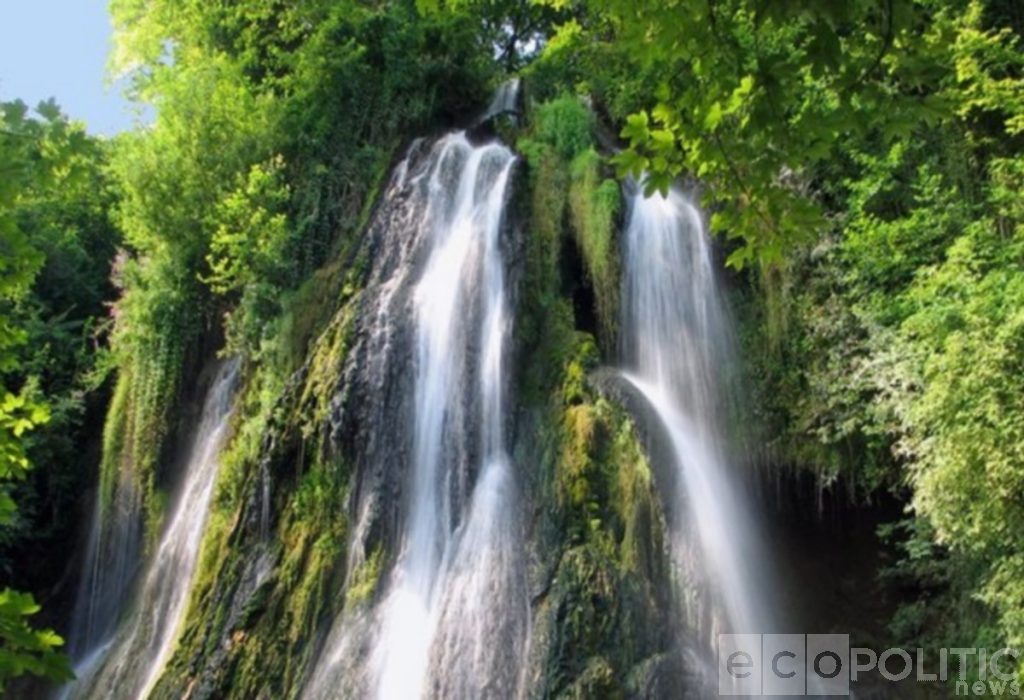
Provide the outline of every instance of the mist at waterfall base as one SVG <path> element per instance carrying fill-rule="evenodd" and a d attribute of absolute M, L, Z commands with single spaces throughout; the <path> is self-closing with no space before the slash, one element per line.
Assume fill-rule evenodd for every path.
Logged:
<path fill-rule="evenodd" d="M 365 344 L 384 365 L 361 361 L 355 351 L 353 370 L 364 376 L 392 377 L 393 363 L 413 365 L 409 420 L 390 439 L 408 446 L 409 457 L 399 470 L 401 501 L 395 561 L 379 602 L 362 623 L 351 610 L 341 613 L 305 694 L 310 697 L 374 697 L 384 699 L 432 697 L 516 697 L 529 627 L 517 483 L 505 445 L 506 377 L 505 358 L 511 322 L 502 236 L 508 181 L 516 160 L 510 150 L 496 141 L 474 146 L 463 131 L 440 138 L 424 153 L 419 142 L 397 169 L 385 199 L 400 204 L 382 234 L 381 253 L 369 284 L 364 314 L 372 320 Z M 375 510 L 369 501 L 357 507 L 363 521 Z M 411 337 L 408 344 L 396 343 L 398 337 Z"/>
<path fill-rule="evenodd" d="M 720 291 L 710 243 L 699 212 L 680 189 L 645 197 L 638 186 L 630 186 L 628 215 L 623 242 L 622 325 L 623 374 L 651 407 L 670 445 L 670 452 L 678 478 L 676 493 L 663 494 L 663 498 L 676 500 L 671 510 L 682 514 L 673 525 L 673 555 L 677 563 L 686 628 L 696 633 L 704 653 L 712 652 L 719 632 L 777 632 L 774 573 L 768 564 L 753 508 L 726 459 L 724 424 L 725 379 L 733 359 L 730 319 Z"/>
<path fill-rule="evenodd" d="M 123 588 L 112 591 L 99 590 L 83 592 L 85 605 L 95 607 L 91 601 L 102 600 L 109 616 L 107 624 L 112 629 L 106 637 L 95 640 L 91 648 L 84 648 L 76 661 L 75 672 L 78 680 L 61 691 L 61 697 L 82 698 L 145 698 L 158 678 L 172 650 L 185 613 L 219 465 L 219 453 L 226 436 L 239 366 L 237 360 L 223 363 L 207 394 L 185 468 L 182 485 L 169 514 L 154 555 L 146 570 L 130 610 L 121 609 Z M 87 572 L 105 566 L 105 562 L 98 560 L 88 562 Z M 102 557 L 105 549 L 98 546 L 90 556 Z M 92 625 L 91 613 L 80 624 Z M 109 621 L 119 619 L 120 625 L 113 627 Z M 117 538 L 118 532 L 112 531 L 109 536 Z"/>

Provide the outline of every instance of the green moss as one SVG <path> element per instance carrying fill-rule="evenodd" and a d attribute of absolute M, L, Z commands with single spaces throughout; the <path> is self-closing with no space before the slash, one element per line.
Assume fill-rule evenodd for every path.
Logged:
<path fill-rule="evenodd" d="M 111 505 L 117 488 L 123 460 L 127 459 L 124 447 L 131 442 L 131 425 L 128 421 L 129 402 L 132 382 L 130 372 L 126 369 L 119 373 L 109 408 L 103 431 L 103 452 L 100 475 L 101 509 L 104 518 Z"/>
<path fill-rule="evenodd" d="M 631 421 L 622 409 L 601 398 L 588 400 L 566 405 L 562 414 L 559 439 L 560 449 L 554 476 L 557 501 L 567 519 L 567 531 L 574 541 L 593 541 L 607 548 L 624 569 L 645 568 L 650 559 L 650 546 L 661 540 L 661 532 L 652 532 L 660 508 L 654 494 L 650 470 Z M 654 538 L 654 542 L 645 542 L 643 538 Z"/>
<path fill-rule="evenodd" d="M 624 525 L 619 547 L 619 562 L 623 569 L 642 572 L 653 578 L 657 578 L 656 570 L 662 563 L 660 554 L 665 548 L 663 525 L 659 520 L 659 505 L 656 499 L 650 466 L 638 440 L 633 423 L 619 410 L 616 423 L 617 429 L 612 439 L 609 461 L 621 467 L 617 470 L 613 490 L 613 508 Z"/>
<path fill-rule="evenodd" d="M 220 646 L 228 639 L 227 657 L 215 671 L 222 696 L 246 698 L 268 693 L 275 698 L 293 694 L 314 650 L 313 641 L 320 623 L 338 609 L 348 531 L 344 507 L 349 476 L 346 466 L 326 448 L 327 406 L 338 386 L 348 347 L 350 322 L 355 313 L 358 288 L 343 291 L 347 279 L 355 288 L 364 272 L 334 261 L 316 274 L 313 285 L 305 285 L 286 302 L 286 315 L 262 345 L 258 363 L 249 363 L 237 403 L 231 440 L 222 455 L 213 505 L 204 538 L 183 635 L 162 687 L 173 697 L 173 689 L 188 687 L 195 658 L 212 659 L 225 652 Z M 266 468 L 273 470 L 276 531 L 255 550 L 238 538 L 250 536 L 241 529 Z M 277 560 L 268 580 L 247 601 L 234 598 L 247 568 L 263 548 Z M 233 607 L 243 605 L 233 628 L 226 627 Z M 308 309 L 307 305 L 322 305 L 332 310 Z"/>
<path fill-rule="evenodd" d="M 632 423 L 623 409 L 594 394 L 588 383 L 588 375 L 600 362 L 592 335 L 576 332 L 573 344 L 560 350 L 568 356 L 563 360 L 560 383 L 550 396 L 551 408 L 556 414 L 551 424 L 557 427 L 546 439 L 554 445 L 554 460 L 550 477 L 554 487 L 552 492 L 564 520 L 564 527 L 572 542 L 592 540 L 604 546 L 611 555 L 621 549 L 626 567 L 636 567 L 640 558 L 636 550 L 638 537 L 650 536 L 651 515 L 659 511 L 653 495 L 650 471 Z M 644 520 L 644 525 L 637 525 L 637 519 Z"/>
<path fill-rule="evenodd" d="M 571 164 L 571 183 L 569 191 L 569 202 L 573 235 L 583 258 L 586 273 L 594 291 L 599 330 L 604 348 L 608 351 L 615 348 L 619 313 L 619 292 L 620 280 L 617 230 L 621 199 L 618 183 L 602 176 L 602 159 L 591 147 L 578 154 Z"/>
<path fill-rule="evenodd" d="M 545 310 L 544 333 L 532 359 L 536 363 L 551 363 L 550 374 L 528 373 L 538 383 L 536 430 L 540 459 L 536 496 L 543 505 L 543 549 L 558 558 L 552 571 L 550 594 L 538 606 L 534 633 L 539 679 L 533 691 L 536 697 L 624 697 L 627 676 L 643 659 L 668 649 L 657 622 L 665 609 L 671 609 L 672 594 L 664 520 L 648 464 L 631 419 L 622 408 L 596 394 L 587 379 L 600 360 L 594 337 L 567 327 L 563 304 L 553 304 Z"/>
<path fill-rule="evenodd" d="M 307 366 L 306 380 L 298 404 L 298 411 L 301 415 L 301 424 L 304 436 L 309 436 L 319 429 L 326 421 L 330 407 L 330 403 L 337 389 L 339 379 L 350 342 L 352 325 L 357 304 L 346 304 L 336 315 L 327 328 L 318 338 L 311 351 Z"/>
<path fill-rule="evenodd" d="M 152 475 L 147 483 L 145 505 L 145 515 L 144 519 L 147 547 L 155 546 L 169 505 L 170 497 L 166 490 L 155 487 Z"/>
<path fill-rule="evenodd" d="M 559 155 L 568 162 L 591 145 L 594 122 L 593 113 L 575 97 L 570 95 L 563 95 L 537 107 L 533 116 L 533 131 L 535 138 L 554 147 Z"/>
<path fill-rule="evenodd" d="M 617 700 L 625 697 L 624 689 L 614 669 L 607 659 L 603 657 L 598 656 L 589 658 L 583 670 L 570 686 L 558 696 L 565 700 L 586 700 L 599 697 L 608 700 Z"/>
<path fill-rule="evenodd" d="M 594 335 L 576 329 L 570 292 L 579 281 L 566 279 L 560 255 L 567 236 L 573 237 L 595 295 L 603 348 L 613 348 L 619 281 L 616 227 L 620 204 L 619 185 L 603 176 L 603 163 L 592 147 L 590 114 L 573 98 L 562 98 L 555 107 L 540 106 L 532 116 L 529 131 L 517 144 L 530 166 L 525 267 L 518 323 L 524 361 L 518 385 L 534 420 L 540 466 L 534 484 L 542 509 L 543 550 L 558 558 L 552 568 L 551 593 L 538 609 L 537 643 L 543 666 L 540 697 L 621 697 L 627 674 L 643 657 L 662 651 L 661 640 L 652 637 L 658 610 L 669 607 L 670 587 L 665 557 L 664 522 L 647 462 L 631 420 L 622 408 L 595 394 L 587 378 L 602 360 Z"/>
<path fill-rule="evenodd" d="M 589 397 L 590 392 L 587 386 L 587 374 L 599 364 L 600 359 L 597 348 L 591 335 L 584 333 L 576 333 L 569 355 L 563 361 L 563 366 L 561 388 L 561 400 L 563 404 L 570 405 L 581 403 Z"/>
<path fill-rule="evenodd" d="M 563 418 L 563 428 L 565 435 L 561 457 L 558 483 L 560 499 L 564 507 L 586 510 L 593 500 L 594 483 L 596 479 L 594 451 L 598 444 L 600 430 L 604 427 L 594 407 L 588 404 L 569 406 Z"/>
<path fill-rule="evenodd" d="M 550 145 L 524 139 L 519 141 L 518 148 L 526 155 L 530 168 L 530 232 L 527 238 L 527 270 L 535 276 L 546 275 L 544 279 L 537 279 L 544 291 L 552 295 L 557 288 L 559 251 L 565 212 L 568 175 L 564 162 Z"/>
<path fill-rule="evenodd" d="M 346 593 L 346 608 L 353 607 L 367 602 L 377 589 L 383 571 L 384 553 L 383 548 L 378 546 L 368 558 L 353 573 L 351 582 Z"/>
<path fill-rule="evenodd" d="M 529 128 L 516 144 L 530 166 L 530 235 L 527 241 L 527 279 L 524 287 L 537 301 L 533 316 L 543 315 L 545 307 L 554 303 L 553 299 L 563 295 L 565 285 L 585 284 L 593 290 L 602 348 L 610 355 L 616 344 L 619 288 L 618 229 L 621 198 L 617 181 L 605 176 L 606 165 L 595 149 L 592 135 L 594 118 L 590 111 L 574 97 L 564 96 L 538 106 L 531 114 Z M 566 235 L 570 236 L 584 261 L 586 280 L 560 280 L 560 252 Z"/>
<path fill-rule="evenodd" d="M 615 620 L 614 614 L 617 603 L 617 575 L 613 561 L 597 548 L 581 546 L 566 551 L 557 574 L 558 593 L 563 596 L 564 616 L 560 632 L 568 648 L 581 662 L 579 667 L 585 667 L 587 659 L 598 655 L 608 644 L 614 630 Z"/>
<path fill-rule="evenodd" d="M 271 359 L 286 373 L 296 370 L 304 362 L 309 345 L 330 320 L 337 306 L 336 300 L 343 283 L 344 273 L 340 261 L 335 260 L 319 270 L 297 289 L 289 295 L 283 305 L 283 313 L 278 322 L 279 331 L 273 339 L 262 348 L 262 355 L 269 351 L 276 355 Z"/>
<path fill-rule="evenodd" d="M 627 680 L 631 671 L 643 659 L 663 648 L 664 640 L 659 636 L 662 626 L 654 623 L 664 611 L 653 592 L 653 586 L 632 574 L 621 570 L 602 548 L 587 544 L 567 549 L 560 560 L 549 592 L 538 608 L 532 643 L 540 655 L 537 681 L 530 696 L 545 698 L 625 698 Z"/>
<path fill-rule="evenodd" d="M 246 698 L 268 693 L 274 697 L 294 696 L 295 690 L 313 651 L 312 645 L 319 623 L 330 610 L 337 589 L 339 564 L 343 559 L 347 528 L 343 510 L 336 507 L 340 491 L 344 490 L 339 482 L 341 472 L 334 465 L 313 465 L 302 479 L 289 503 L 275 537 L 281 556 L 271 578 L 246 604 L 235 628 L 226 630 L 222 619 L 215 620 L 214 628 L 222 631 L 211 639 L 229 638 L 230 667 L 222 678 L 222 690 L 225 697 Z M 223 617 L 227 606 L 222 603 L 213 608 L 214 615 Z M 230 559 L 238 554 L 230 548 L 223 553 Z M 203 624 L 197 610 L 194 624 Z"/>
<path fill-rule="evenodd" d="M 343 540 L 329 531 L 320 534 L 313 539 L 297 542 L 299 555 L 293 559 L 286 559 L 283 565 L 286 574 L 290 572 L 290 566 L 294 561 L 297 567 L 293 570 L 301 574 L 294 581 L 285 617 L 288 640 L 294 644 L 311 637 L 315 630 L 315 625 L 318 613 L 322 608 L 323 600 L 332 594 L 327 585 L 331 578 L 331 573 L 343 549 Z"/>
<path fill-rule="evenodd" d="M 665 526 L 648 463 L 631 420 L 622 408 L 595 394 L 587 378 L 600 359 L 593 337 L 583 332 L 559 330 L 560 320 L 550 324 L 535 360 L 558 362 L 536 416 L 540 466 L 537 486 L 542 507 L 543 550 L 558 558 L 552 569 L 550 591 L 537 608 L 534 635 L 539 677 L 533 692 L 536 697 L 624 697 L 627 676 L 644 658 L 665 651 L 669 642 L 661 637 L 657 620 L 672 605 Z M 559 319 L 558 305 L 549 308 L 547 319 Z"/>
<path fill-rule="evenodd" d="M 103 445 L 100 474 L 101 513 L 104 519 L 119 489 L 133 489 L 137 494 L 139 511 L 136 515 L 143 521 L 147 549 L 153 545 L 161 529 L 167 496 L 160 488 L 157 470 L 169 430 L 169 416 L 177 402 L 177 375 L 180 370 L 174 360 L 158 352 L 151 355 L 141 351 L 125 354 L 104 424 Z"/>
<path fill-rule="evenodd" d="M 518 340 L 523 351 L 520 358 L 531 358 L 522 368 L 521 388 L 527 403 L 542 401 L 547 387 L 559 380 L 559 373 L 573 342 L 573 328 L 572 307 L 561 294 L 559 262 L 564 226 L 568 176 L 563 162 L 549 145 L 526 142 L 529 167 L 529 187 L 522 218 L 527 222 L 524 244 L 524 270 L 516 326 Z"/>

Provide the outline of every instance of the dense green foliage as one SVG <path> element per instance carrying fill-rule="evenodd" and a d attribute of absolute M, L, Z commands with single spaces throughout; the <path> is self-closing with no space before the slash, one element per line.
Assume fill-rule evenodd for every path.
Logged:
<path fill-rule="evenodd" d="M 744 0 L 721 3 L 612 0 L 575 3 L 551 0 L 551 5 L 575 7 L 577 16 L 564 24 L 548 49 L 548 60 L 567 62 L 569 77 L 597 89 L 615 118 L 626 120 L 622 133 L 630 147 L 616 157 L 622 171 L 646 175 L 648 190 L 665 189 L 681 172 L 703 179 L 716 203 L 712 227 L 742 241 L 729 260 L 738 267 L 759 258 L 775 260 L 790 241 L 807 238 L 822 221 L 823 210 L 807 193 L 815 167 L 832 159 L 854 139 L 869 137 L 891 143 L 908 136 L 916 124 L 936 122 L 949 107 L 935 87 L 952 66 L 941 58 L 956 12 L 939 4 L 909 0 L 826 3 L 784 2 L 766 4 Z"/>
<path fill-rule="evenodd" d="M 118 236 L 105 212 L 113 198 L 103 171 L 106 145 L 86 136 L 81 125 L 69 123 L 52 102 L 41 104 L 34 119 L 22 102 L 0 103 L 0 171 L 4 172 L 0 192 L 0 462 L 0 573 L 13 585 L 34 590 L 53 585 L 65 573 L 62 559 L 37 556 L 38 552 L 58 549 L 72 537 L 78 521 L 80 492 L 91 480 L 92 463 L 82 451 L 90 445 L 87 423 L 97 421 L 91 410 L 103 360 L 95 351 L 112 289 L 107 279 Z M 11 678 L 27 672 L 62 679 L 69 675 L 67 660 L 54 651 L 63 641 L 52 631 L 35 632 L 23 618 L 40 610 L 32 596 L 6 588 L 0 595 L 0 688 Z"/>
<path fill-rule="evenodd" d="M 516 325 L 516 386 L 526 432 L 537 436 L 530 485 L 550 589 L 537 603 L 545 686 L 553 696 L 629 694 L 627 679 L 667 645 L 642 622 L 663 604 L 663 525 L 640 443 L 623 409 L 590 385 L 589 372 L 616 357 L 622 200 L 615 170 L 663 191 L 680 177 L 696 179 L 727 258 L 752 400 L 750 437 L 775 468 L 797 467 L 865 502 L 887 491 L 907 506 L 906 516 L 879 533 L 899 559 L 879 573 L 908 599 L 890 623 L 893 640 L 926 646 L 1024 646 L 1024 45 L 1024 13 L 1014 0 L 852 0 L 845 2 L 722 0 L 424 0 L 207 3 L 199 0 L 114 0 L 115 68 L 128 74 L 133 97 L 156 107 L 154 124 L 108 142 L 93 140 L 47 103 L 33 119 L 21 103 L 2 103 L 0 156 L 0 571 L 17 588 L 45 594 L 64 573 L 68 557 L 35 555 L 71 543 L 96 464 L 106 506 L 127 478 L 140 487 L 149 537 L 159 533 L 181 411 L 195 401 L 191 378 L 217 353 L 242 357 L 244 378 L 180 648 L 156 694 L 172 695 L 205 662 L 221 695 L 295 694 L 326 620 L 371 602 L 391 553 L 377 548 L 347 572 L 349 467 L 329 445 L 329 418 L 368 261 L 361 237 L 389 167 L 408 140 L 467 120 L 501 78 L 514 71 L 526 79 L 525 123 L 498 127 L 524 158 L 515 207 L 524 231 Z M 25 672 L 67 676 L 57 637 L 25 623 L 38 608 L 31 597 L 6 588 L 0 595 L 0 682 Z M 252 563 L 239 548 L 257 482 L 271 472 L 278 485 L 266 547 L 275 571 L 239 617 L 229 617 Z M 97 413 L 107 410 L 101 447 Z"/>
<path fill-rule="evenodd" d="M 594 136 L 595 121 L 592 113 L 575 97 L 565 94 L 535 106 L 530 127 L 517 143 L 517 147 L 525 156 L 533 172 L 535 192 L 544 199 L 533 204 L 535 236 L 551 238 L 548 263 L 555 269 L 544 273 L 548 285 L 559 276 L 557 261 L 563 224 L 567 224 L 574 245 L 582 259 L 586 279 L 579 281 L 580 285 L 591 289 L 595 297 L 593 311 L 597 316 L 597 328 L 592 328 L 610 357 L 614 354 L 617 327 L 619 278 L 617 225 L 621 198 L 618 183 L 607 177 L 609 168 L 595 149 Z"/>
<path fill-rule="evenodd" d="M 800 463 L 855 484 L 863 497 L 882 487 L 908 497 L 915 519 L 887 532 L 907 555 L 889 574 L 918 593 L 894 622 L 894 632 L 906 642 L 1020 644 L 1024 637 L 1021 616 L 1022 503 L 1020 498 L 1024 461 L 1019 450 L 1024 408 L 1020 401 L 1020 283 L 1024 279 L 1021 133 L 1021 94 L 1024 90 L 1020 17 L 1012 27 L 999 27 L 1000 6 L 974 3 L 944 18 L 951 36 L 942 46 L 950 71 L 931 85 L 950 106 L 947 119 L 913 125 L 908 142 L 891 143 L 880 137 L 853 144 L 816 173 L 820 201 L 833 217 L 813 244 L 793 247 L 784 260 L 763 270 L 751 304 L 759 307 L 749 335 L 750 347 L 775 347 L 774 354 L 748 353 L 764 388 L 760 402 L 779 451 Z"/>
<path fill-rule="evenodd" d="M 115 2 L 112 9 L 118 37 L 118 61 L 132 70 L 135 94 L 159 105 L 155 124 L 147 131 L 124 136 L 112 166 L 125 191 L 118 210 L 129 253 L 120 270 L 124 292 L 118 303 L 114 343 L 120 369 L 118 395 L 125 394 L 108 423 L 121 426 L 118 444 L 105 451 L 104 484 L 110 493 L 126 460 L 148 495 L 161 487 L 159 463 L 178 403 L 187 389 L 181 381 L 204 355 L 203 340 L 224 315 L 225 351 L 257 359 L 275 335 L 284 299 L 356 230 L 369 197 L 405 135 L 458 112 L 484 95 L 487 66 L 482 48 L 467 16 L 421 18 L 408 2 L 376 8 L 355 2 L 222 8 L 204 4 Z M 160 498 L 146 496 L 150 532 L 155 532 L 160 518 Z"/>

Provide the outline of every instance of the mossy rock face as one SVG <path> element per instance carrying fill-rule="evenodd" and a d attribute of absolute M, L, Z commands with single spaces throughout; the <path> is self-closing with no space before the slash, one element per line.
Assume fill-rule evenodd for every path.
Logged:
<path fill-rule="evenodd" d="M 695 700 L 713 695 L 717 692 L 717 687 L 711 689 L 707 685 L 707 680 L 702 677 L 702 670 L 697 662 L 677 653 L 663 653 L 649 657 L 632 668 L 628 676 L 626 686 L 627 697 L 637 700 Z"/>
<path fill-rule="evenodd" d="M 517 235 L 507 237 L 516 311 L 509 448 L 519 469 L 529 536 L 532 640 L 523 675 L 530 698 L 676 698 L 682 681 L 676 632 L 664 621 L 675 607 L 668 556 L 666 519 L 643 443 L 630 415 L 616 396 L 598 391 L 594 370 L 613 359 L 618 311 L 618 189 L 593 147 L 591 115 L 579 119 L 578 103 L 562 102 L 552 131 L 537 130 L 524 145 L 526 166 L 517 172 L 508 218 Z M 368 469 L 367 444 L 392 456 L 387 465 L 400 465 L 409 457 L 387 440 L 395 421 L 406 419 L 399 390 L 380 400 L 379 385 L 352 378 L 353 367 L 386 360 L 368 338 L 364 306 L 372 301 L 376 266 L 382 265 L 381 235 L 402 210 L 383 201 L 374 211 L 362 245 L 342 252 L 286 303 L 276 347 L 265 348 L 259 366 L 250 366 L 231 445 L 224 461 L 188 616 L 178 648 L 156 690 L 155 697 L 297 698 L 330 629 L 340 614 L 368 620 L 395 554 L 394 509 L 400 495 L 398 467 Z M 412 370 L 407 363 L 389 363 L 381 385 L 407 386 Z M 381 495 L 367 504 L 365 528 L 350 520 L 358 493 L 375 490 Z M 581 320 L 576 290 L 590 288 L 597 326 Z M 566 251 L 582 259 L 582 269 L 565 265 Z M 399 355 L 410 337 L 397 337 L 389 347 Z M 375 404 L 387 420 L 366 414 Z"/>
<path fill-rule="evenodd" d="M 530 698 L 589 698 L 678 697 L 681 676 L 677 666 L 650 660 L 679 658 L 674 629 L 664 621 L 675 607 L 668 553 L 666 520 L 641 438 L 629 414 L 613 395 L 600 393 L 591 378 L 603 362 L 613 361 L 618 311 L 619 262 L 618 227 L 620 192 L 591 143 L 592 122 L 571 117 L 583 105 L 564 98 L 553 112 L 531 115 L 532 126 L 518 143 L 526 158 L 529 192 L 521 211 L 524 221 L 523 287 L 517 314 L 519 408 L 513 448 L 516 464 L 536 466 L 523 472 L 532 526 L 530 583 L 534 622 L 525 679 Z M 590 290 L 583 298 L 594 307 L 581 315 L 579 289 Z M 567 257 L 575 256 L 583 265 L 568 265 Z"/>
<path fill-rule="evenodd" d="M 350 608 L 368 603 L 378 589 L 385 567 L 383 548 L 378 547 L 352 573 L 346 594 L 345 607 Z"/>
<path fill-rule="evenodd" d="M 552 351 L 551 359 L 562 358 L 562 371 L 544 406 L 527 413 L 536 429 L 521 431 L 531 436 L 531 449 L 523 450 L 521 460 L 540 464 L 532 490 L 536 515 L 535 568 L 532 574 L 534 597 L 534 625 L 528 672 L 530 697 L 633 697 L 627 682 L 633 668 L 651 656 L 670 652 L 676 644 L 663 619 L 673 609 L 665 522 L 647 461 L 634 425 L 622 407 L 596 394 L 589 379 L 599 357 L 593 337 L 577 332 L 564 336 L 570 340 Z"/>
<path fill-rule="evenodd" d="M 611 358 L 617 346 L 619 308 L 620 262 L 619 230 L 621 226 L 622 198 L 619 185 L 611 176 L 611 168 L 596 149 L 594 116 L 577 98 L 566 95 L 539 106 L 531 113 L 529 127 L 517 143 L 529 166 L 532 197 L 527 281 L 534 280 L 540 284 L 527 286 L 527 293 L 545 299 L 551 296 L 551 284 L 560 280 L 557 293 L 578 297 L 574 302 L 591 307 L 586 311 L 596 317 L 596 327 L 584 329 L 594 332 L 606 357 Z M 566 248 L 582 260 L 582 271 L 566 274 Z"/>
<path fill-rule="evenodd" d="M 583 670 L 565 690 L 559 693 L 558 697 L 568 700 L 586 700 L 590 698 L 606 698 L 610 700 L 618 700 L 624 697 L 623 689 L 617 680 L 614 670 L 606 658 L 598 656 L 591 657 Z"/>
<path fill-rule="evenodd" d="M 621 226 L 622 197 L 619 184 L 608 176 L 609 169 L 599 154 L 591 147 L 575 157 L 570 166 L 569 210 L 573 236 L 583 259 L 586 277 L 584 281 L 592 289 L 594 308 L 598 323 L 597 332 L 602 348 L 607 356 L 612 356 L 617 346 L 620 311 L 619 293 L 621 276 L 619 231 Z"/>
<path fill-rule="evenodd" d="M 529 696 L 535 698 L 558 698 L 577 682 L 590 663 L 597 661 L 602 643 L 614 628 L 614 614 L 616 605 L 614 564 L 588 547 L 579 547 L 564 554 L 555 571 L 548 590 L 535 609 L 535 621 L 532 631 L 530 669 L 532 673 Z M 600 665 L 605 668 L 603 686 L 616 686 L 615 669 L 602 658 Z"/>
<path fill-rule="evenodd" d="M 628 697 L 627 679 L 630 669 L 646 657 L 666 647 L 669 641 L 657 622 L 662 614 L 649 585 L 630 572 L 621 570 L 616 562 L 594 545 L 583 545 L 566 551 L 554 575 L 549 592 L 537 607 L 533 633 L 531 698 Z"/>
<path fill-rule="evenodd" d="M 329 404 L 343 371 L 357 295 L 355 290 L 340 290 L 333 295 L 334 312 L 287 307 L 275 348 L 267 348 L 262 364 L 252 365 L 237 404 L 233 439 L 221 457 L 221 469 L 186 620 L 175 652 L 153 694 L 153 698 L 295 698 L 324 626 L 345 598 L 338 594 L 343 580 L 348 527 L 345 501 L 350 473 L 344 459 L 331 448 Z M 290 303 L 301 305 L 308 295 L 297 293 Z M 337 269 L 324 273 L 340 280 Z M 303 363 L 291 372 L 297 358 Z"/>

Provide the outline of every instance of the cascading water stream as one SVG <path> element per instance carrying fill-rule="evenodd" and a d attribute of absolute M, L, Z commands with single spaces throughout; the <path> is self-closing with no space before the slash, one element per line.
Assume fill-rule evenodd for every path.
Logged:
<path fill-rule="evenodd" d="M 388 270 L 384 262 L 368 284 L 370 329 L 366 344 L 390 355 L 387 364 L 412 362 L 411 426 L 402 426 L 389 439 L 408 443 L 407 457 L 399 457 L 404 509 L 397 535 L 395 563 L 366 635 L 369 650 L 361 680 L 355 681 L 335 669 L 354 653 L 359 627 L 341 618 L 307 692 L 313 697 L 371 697 L 406 700 L 427 697 L 515 696 L 519 664 L 528 634 L 528 605 L 523 571 L 514 475 L 505 447 L 504 359 L 510 323 L 501 236 L 507 188 L 515 157 L 500 143 L 473 145 L 462 131 L 437 140 L 428 154 L 413 162 L 412 155 L 398 167 L 384 203 L 402 211 L 384 233 L 385 261 L 395 253 L 402 258 Z M 412 341 L 398 353 L 396 339 L 408 333 Z M 365 361 L 357 370 L 365 374 L 375 371 Z"/>
<path fill-rule="evenodd" d="M 521 83 L 520 79 L 516 77 L 507 81 L 498 88 L 483 116 L 480 121 L 485 121 L 503 114 L 517 114 L 520 97 L 521 87 Z"/>
<path fill-rule="evenodd" d="M 77 666 L 88 666 L 89 659 L 113 633 L 126 595 L 139 568 L 141 549 L 141 501 L 133 476 L 127 468 L 120 473 L 109 502 L 104 508 L 102 490 L 97 491 L 89 528 L 89 534 L 84 565 L 76 596 L 67 650 Z"/>
<path fill-rule="evenodd" d="M 219 454 L 227 431 L 238 368 L 236 360 L 222 366 L 208 392 L 188 459 L 183 484 L 133 606 L 118 628 L 87 655 L 75 670 L 79 680 L 63 692 L 64 696 L 106 698 L 143 698 L 147 696 L 172 651 L 187 603 L 218 470 Z"/>
<path fill-rule="evenodd" d="M 668 437 L 678 476 L 677 510 L 685 514 L 675 526 L 673 553 L 683 568 L 684 583 L 699 588 L 688 621 L 711 649 L 720 632 L 751 633 L 773 632 L 771 570 L 764 564 L 763 548 L 750 508 L 725 462 L 721 430 L 723 392 L 720 381 L 729 369 L 731 350 L 729 318 L 720 296 L 708 239 L 698 210 L 677 190 L 645 198 L 639 188 L 630 196 L 630 211 L 625 237 L 622 338 L 626 377 L 651 406 Z"/>

